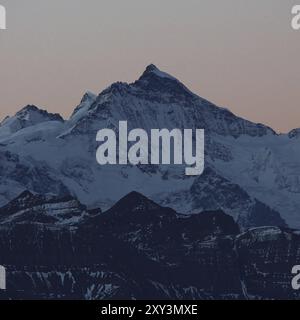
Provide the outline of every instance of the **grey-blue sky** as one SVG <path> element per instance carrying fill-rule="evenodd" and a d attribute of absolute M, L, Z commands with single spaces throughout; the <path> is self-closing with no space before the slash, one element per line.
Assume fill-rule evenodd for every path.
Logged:
<path fill-rule="evenodd" d="M 114 81 L 135 81 L 147 64 L 152 63 L 177 77 L 198 94 L 251 120 L 268 124 L 280 131 L 287 131 L 292 128 L 300 126 L 300 67 L 299 63 L 300 33 L 290 28 L 291 10 L 296 0 L 158 0 L 43 0 L 0 0 L 7 8 L 8 30 L 0 32 L 0 117 L 13 113 L 28 103 L 39 105 L 53 112 L 61 112 L 65 117 L 69 115 L 86 90 L 99 92 Z"/>

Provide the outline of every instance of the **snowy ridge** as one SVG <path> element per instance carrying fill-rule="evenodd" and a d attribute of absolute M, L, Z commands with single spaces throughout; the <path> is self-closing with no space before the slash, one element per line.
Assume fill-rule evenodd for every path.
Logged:
<path fill-rule="evenodd" d="M 163 204 L 167 204 L 181 213 L 189 213 L 203 210 L 220 209 L 231 215 L 243 226 L 254 226 L 273 223 L 283 225 L 283 220 L 291 227 L 300 228 L 300 149 L 297 129 L 286 135 L 278 135 L 269 127 L 251 122 L 236 116 L 228 110 L 221 108 L 194 94 L 179 81 L 151 64 L 138 80 L 131 84 L 116 82 L 98 95 L 87 92 L 69 120 L 63 121 L 61 117 L 30 108 L 3 122 L 0 128 L 0 153 L 2 174 L 0 180 L 0 205 L 7 203 L 23 191 L 28 190 L 42 194 L 52 193 L 57 195 L 72 194 L 89 208 L 99 207 L 107 209 L 128 193 L 135 190 Z M 95 140 L 97 131 L 102 128 L 112 128 L 117 130 L 120 120 L 127 120 L 129 129 L 142 128 L 149 132 L 152 128 L 206 129 L 206 167 L 212 169 L 216 174 L 194 178 L 184 176 L 182 166 L 99 166 L 95 159 L 95 151 L 98 145 Z M 228 201 L 227 194 L 233 201 Z"/>
<path fill-rule="evenodd" d="M 0 127 L 0 136 L 8 136 L 20 130 L 25 128 L 34 126 L 38 124 L 50 121 L 64 122 L 63 118 L 58 114 L 52 114 L 38 108 L 32 105 L 28 105 L 15 114 L 17 115 L 11 117 L 7 117 L 1 122 Z"/>
<path fill-rule="evenodd" d="M 84 220 L 90 214 L 85 206 L 81 204 L 78 200 L 71 197 L 70 195 L 63 198 L 59 198 L 52 196 L 35 195 L 28 191 L 25 191 L 15 199 L 0 209 L 0 225 L 30 222 L 31 223 L 48 223 L 54 225 L 76 225 Z M 101 213 L 100 208 L 96 213 Z"/>

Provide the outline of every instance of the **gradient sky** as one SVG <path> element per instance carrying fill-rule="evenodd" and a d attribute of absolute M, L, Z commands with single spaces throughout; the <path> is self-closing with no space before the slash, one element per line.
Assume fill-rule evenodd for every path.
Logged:
<path fill-rule="evenodd" d="M 293 128 L 300 127 L 300 31 L 293 31 L 291 27 L 291 8 L 298 0 L 95 0 L 0 0 L 7 10 L 7 31 L 0 31 L 0 118 L 13 114 L 26 104 L 34 104 L 53 112 L 58 112 L 67 117 L 79 102 L 84 92 L 88 90 L 98 93 L 115 81 L 131 82 L 138 78 L 148 64 L 153 63 L 165 71 L 177 77 L 194 92 L 250 120 L 267 124 L 279 131 L 286 132 Z"/>

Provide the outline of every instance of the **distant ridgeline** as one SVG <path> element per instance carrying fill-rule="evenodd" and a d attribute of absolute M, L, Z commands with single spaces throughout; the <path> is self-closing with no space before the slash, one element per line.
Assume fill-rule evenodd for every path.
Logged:
<path fill-rule="evenodd" d="M 4 6 L 0 5 L 0 30 L 5 30 L 6 28 L 6 10 Z"/>

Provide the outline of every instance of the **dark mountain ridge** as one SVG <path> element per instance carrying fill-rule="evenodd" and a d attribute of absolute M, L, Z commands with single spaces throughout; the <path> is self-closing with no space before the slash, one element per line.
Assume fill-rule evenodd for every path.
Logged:
<path fill-rule="evenodd" d="M 2 298 L 83 299 L 210 299 L 253 299 L 300 298 L 297 292 L 290 288 L 291 275 L 290 266 L 300 262 L 300 235 L 286 228 L 272 227 L 253 228 L 241 234 L 233 218 L 221 212 L 205 212 L 189 216 L 178 214 L 174 210 L 162 207 L 137 192 L 131 192 L 108 211 L 88 216 L 76 224 L 68 225 L 53 224 L 48 222 L 16 221 L 0 224 L 0 264 L 6 265 L 8 276 L 8 290 L 2 293 Z M 13 202 L 15 210 L 18 203 L 22 209 L 23 205 L 20 197 Z M 27 192 L 23 197 L 33 195 Z"/>

